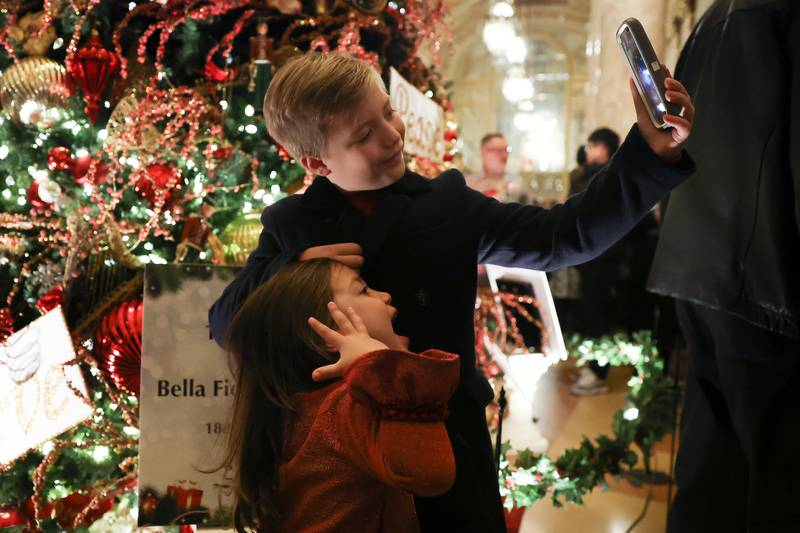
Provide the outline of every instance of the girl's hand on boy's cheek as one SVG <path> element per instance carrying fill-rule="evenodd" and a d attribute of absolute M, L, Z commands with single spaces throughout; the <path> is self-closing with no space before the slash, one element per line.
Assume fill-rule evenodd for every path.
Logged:
<path fill-rule="evenodd" d="M 684 145 L 688 139 L 693 125 L 695 110 L 691 98 L 683 85 L 672 77 L 667 68 L 662 65 L 667 75 L 665 82 L 665 95 L 667 100 L 680 106 L 682 110 L 680 116 L 665 114 L 664 121 L 672 127 L 664 130 L 654 127 L 633 81 L 629 77 L 629 84 L 637 115 L 637 124 L 642 135 L 652 150 L 663 160 L 669 163 L 676 163 L 680 160 Z"/>

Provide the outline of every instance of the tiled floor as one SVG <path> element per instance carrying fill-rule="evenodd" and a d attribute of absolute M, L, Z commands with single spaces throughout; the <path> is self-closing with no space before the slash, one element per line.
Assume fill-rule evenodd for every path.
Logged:
<path fill-rule="evenodd" d="M 584 434 L 591 438 L 603 434 L 611 435 L 612 414 L 623 405 L 627 389 L 626 383 L 631 371 L 627 368 L 612 368 L 608 379 L 609 393 L 588 397 L 575 397 L 568 392 L 572 382 L 569 376 L 575 370 L 570 362 L 564 362 L 548 370 L 539 383 L 531 401 L 520 390 L 520 384 L 510 383 L 509 401 L 510 413 L 504 424 L 503 440 L 511 440 L 513 446 L 519 448 L 529 447 L 540 441 L 539 434 L 549 441 L 547 452 L 553 459 L 564 450 L 577 445 Z M 539 501 L 524 512 L 520 533 L 624 533 L 644 509 L 648 487 L 637 487 L 625 480 L 616 481 L 609 479 L 610 491 L 606 492 L 597 489 L 585 498 L 585 504 L 581 506 L 569 505 L 558 510 L 547 501 Z M 668 489 L 666 485 L 656 485 L 652 490 L 652 497 L 645 516 L 633 530 L 636 533 L 660 533 L 665 532 Z M 660 471 L 669 471 L 671 437 L 657 445 L 652 467 Z M 537 426 L 533 427 L 531 419 L 537 417 Z"/>

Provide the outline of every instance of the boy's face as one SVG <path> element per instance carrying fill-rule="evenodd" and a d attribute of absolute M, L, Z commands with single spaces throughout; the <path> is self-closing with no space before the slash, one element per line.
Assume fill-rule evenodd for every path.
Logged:
<path fill-rule="evenodd" d="M 359 102 L 352 112 L 336 118 L 328 137 L 327 154 L 319 158 L 303 157 L 301 163 L 314 174 L 325 176 L 338 187 L 347 191 L 373 190 L 382 188 L 392 184 L 401 178 L 405 172 L 405 163 L 403 153 L 405 126 L 399 115 L 392 109 L 388 95 L 374 84 L 369 84 L 364 90 Z"/>

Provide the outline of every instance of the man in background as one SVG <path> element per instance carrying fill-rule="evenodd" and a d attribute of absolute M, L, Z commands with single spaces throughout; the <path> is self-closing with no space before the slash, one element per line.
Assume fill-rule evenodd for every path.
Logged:
<path fill-rule="evenodd" d="M 511 152 L 511 149 L 503 134 L 494 132 L 484 135 L 481 140 L 481 148 L 482 166 L 480 174 L 469 177 L 468 184 L 471 188 L 475 189 L 502 202 L 518 202 L 525 203 L 526 198 L 522 190 L 521 181 L 518 176 L 510 176 L 507 172 L 508 159 Z"/>

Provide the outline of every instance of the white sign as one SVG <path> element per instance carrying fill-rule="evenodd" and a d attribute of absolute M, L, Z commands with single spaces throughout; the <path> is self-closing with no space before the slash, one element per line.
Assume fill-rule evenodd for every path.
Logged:
<path fill-rule="evenodd" d="M 444 133 L 445 129 L 443 109 L 432 100 L 424 95 L 415 87 L 406 81 L 395 69 L 391 67 L 390 78 L 390 97 L 392 106 L 404 121 L 406 127 L 404 151 L 409 154 L 425 157 L 436 163 L 443 162 L 445 151 Z"/>
<path fill-rule="evenodd" d="M 486 264 L 485 267 L 492 291 L 496 294 L 500 292 L 509 292 L 523 296 L 527 295 L 532 296 L 537 300 L 538 319 L 541 323 L 539 353 L 528 353 L 507 355 L 493 342 L 488 338 L 484 338 L 484 344 L 494 360 L 503 371 L 508 381 L 513 385 L 509 390 L 511 402 L 520 397 L 527 405 L 512 409 L 511 416 L 521 421 L 530 421 L 535 408 L 534 398 L 537 385 L 549 367 L 568 356 L 546 274 L 539 271 Z M 545 453 L 549 444 L 536 423 L 519 424 L 525 431 L 519 434 L 503 434 L 504 438 L 510 439 L 517 448 L 526 447 L 537 453 Z"/>
<path fill-rule="evenodd" d="M 530 293 L 538 302 L 537 308 L 544 329 L 542 339 L 541 351 L 551 364 L 566 359 L 568 355 L 561 330 L 547 278 L 544 272 L 520 268 L 504 267 L 495 265 L 485 264 L 486 272 L 493 292 L 498 293 L 498 281 L 507 281 L 529 287 Z"/>
<path fill-rule="evenodd" d="M 87 391 L 80 369 L 77 365 L 64 366 L 64 363 L 75 358 L 71 337 L 60 307 L 57 307 L 8 338 L 0 347 L 0 443 L 0 465 L 9 463 L 31 449 L 84 421 L 92 415 L 92 408 L 72 390 L 70 386 L 85 396 Z"/>
<path fill-rule="evenodd" d="M 139 525 L 200 524 L 204 528 L 224 526 L 230 524 L 231 490 L 223 472 L 203 473 L 218 465 L 225 447 L 231 406 L 235 389 L 233 379 L 229 374 L 226 355 L 209 336 L 207 311 L 216 298 L 231 281 L 236 269 L 201 265 L 148 265 L 145 269 L 145 282 L 140 401 L 139 492 Z"/>

